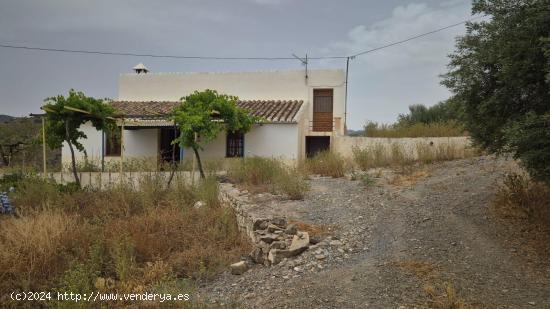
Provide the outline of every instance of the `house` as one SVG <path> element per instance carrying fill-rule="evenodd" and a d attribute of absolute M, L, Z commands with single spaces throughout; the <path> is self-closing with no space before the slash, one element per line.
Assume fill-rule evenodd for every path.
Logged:
<path fill-rule="evenodd" d="M 345 111 L 346 89 L 345 72 L 341 70 L 307 70 L 279 71 L 251 72 L 204 73 L 152 73 L 142 63 L 134 68 L 135 73 L 123 74 L 119 77 L 118 99 L 110 104 L 125 118 L 119 120 L 119 126 L 122 130 L 124 146 L 121 150 L 120 142 L 88 125 L 81 127 L 88 138 L 81 141 L 85 149 L 89 160 L 115 161 L 120 159 L 121 155 L 125 158 L 152 158 L 156 160 L 172 160 L 172 141 L 177 133 L 172 122 L 166 116 L 179 103 L 181 98 L 197 90 L 213 89 L 221 93 L 239 96 L 238 106 L 248 109 L 251 114 L 263 117 L 267 121 L 256 125 L 247 134 L 229 133 L 222 133 L 212 142 L 203 147 L 201 158 L 246 157 L 253 156 L 274 157 L 286 160 L 300 160 L 321 150 L 330 149 L 332 138 L 345 135 Z M 180 160 L 192 156 L 192 151 L 177 148 L 176 159 Z M 71 161 L 68 147 L 63 148 L 63 162 Z M 84 158 L 84 153 L 76 153 L 79 160 Z"/>

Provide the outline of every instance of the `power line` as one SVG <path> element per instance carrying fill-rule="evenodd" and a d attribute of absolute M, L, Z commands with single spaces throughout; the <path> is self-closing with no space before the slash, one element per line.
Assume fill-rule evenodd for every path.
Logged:
<path fill-rule="evenodd" d="M 433 34 L 439 32 L 458 26 L 465 24 L 474 20 L 476 20 L 486 16 L 487 15 L 483 15 L 466 20 L 450 25 L 437 29 L 424 33 L 399 41 L 391 43 L 378 47 L 368 50 L 363 51 L 349 56 L 351 58 L 352 58 L 383 49 L 394 46 L 400 44 L 408 42 L 412 40 L 416 39 Z"/>
<path fill-rule="evenodd" d="M 3 48 L 40 51 L 66 53 L 89 54 L 120 56 L 145 57 L 156 58 L 186 59 L 209 60 L 257 60 L 268 61 L 291 60 L 296 60 L 296 57 L 229 57 L 207 56 L 194 56 L 153 54 L 126 52 L 105 51 L 91 50 L 65 49 L 38 47 L 0 43 L 0 47 Z M 397 45 L 404 43 L 454 27 L 465 24 L 472 21 L 487 16 L 485 15 L 466 20 L 434 30 L 411 37 L 403 40 L 391 43 L 378 47 L 346 56 L 328 56 L 308 57 L 308 59 L 320 60 L 325 59 L 341 59 L 354 58 L 369 53 Z"/>
<path fill-rule="evenodd" d="M 61 49 L 37 47 L 17 45 L 0 44 L 0 47 L 7 48 L 15 49 L 32 50 L 40 51 L 57 52 L 68 53 L 91 54 L 122 56 L 144 57 L 161 58 L 186 59 L 216 60 L 296 60 L 292 57 L 225 57 L 203 56 L 190 56 L 168 55 L 151 54 L 147 54 L 124 52 L 105 51 L 87 50 Z"/>

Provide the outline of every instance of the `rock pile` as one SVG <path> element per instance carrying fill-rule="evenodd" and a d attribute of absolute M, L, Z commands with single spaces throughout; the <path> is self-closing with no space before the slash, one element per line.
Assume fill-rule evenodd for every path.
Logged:
<path fill-rule="evenodd" d="M 250 255 L 251 259 L 256 263 L 268 266 L 278 264 L 284 259 L 294 257 L 305 251 L 309 247 L 310 241 L 308 233 L 303 231 L 298 231 L 297 227 L 293 224 L 288 224 L 284 218 L 274 218 L 270 219 L 256 219 L 253 224 L 254 242 L 254 248 Z"/>

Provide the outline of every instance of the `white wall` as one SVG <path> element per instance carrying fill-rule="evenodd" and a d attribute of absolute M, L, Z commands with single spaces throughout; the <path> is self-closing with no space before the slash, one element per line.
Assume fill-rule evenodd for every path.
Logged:
<path fill-rule="evenodd" d="M 125 158 L 153 158 L 155 161 L 158 153 L 158 129 L 124 130 L 124 140 L 125 150 L 124 154 Z M 79 141 L 85 148 L 88 156 L 88 160 L 97 164 L 101 162 L 102 152 L 102 135 L 101 131 L 97 131 L 90 123 L 85 123 L 79 128 L 85 133 L 87 137 L 86 139 L 80 139 Z M 71 160 L 69 146 L 64 142 L 62 150 L 62 161 L 64 165 L 68 164 Z M 84 160 L 84 153 L 75 149 L 75 156 L 78 161 Z M 118 157 L 105 157 L 105 161 L 117 160 L 120 158 Z"/>
<path fill-rule="evenodd" d="M 351 159 L 353 156 L 352 149 L 356 147 L 361 149 L 370 148 L 381 144 L 388 153 L 390 153 L 392 144 L 398 144 L 403 147 L 406 156 L 413 158 L 417 158 L 417 145 L 420 144 L 428 145 L 432 144 L 435 150 L 440 145 L 451 145 L 464 150 L 471 146 L 471 142 L 469 137 L 430 137 L 408 138 L 379 138 L 352 136 L 337 136 L 331 139 L 331 149 L 339 153 L 343 156 Z"/>
<path fill-rule="evenodd" d="M 258 156 L 279 158 L 285 160 L 293 160 L 298 158 L 299 154 L 299 133 L 297 124 L 266 124 L 262 125 L 255 125 L 250 132 L 245 134 L 244 143 L 244 157 Z M 204 150 L 200 152 L 202 158 L 207 159 L 224 158 L 226 155 L 226 132 L 218 135 L 214 141 L 203 146 Z M 186 148 L 184 151 L 184 158 L 192 158 L 193 154 L 192 150 Z"/>
<path fill-rule="evenodd" d="M 158 129 L 155 128 L 152 129 L 125 130 L 124 136 L 125 152 L 125 156 L 132 157 L 156 157 L 158 153 Z"/>
<path fill-rule="evenodd" d="M 344 86 L 344 72 L 340 70 L 310 70 L 308 78 L 306 82 L 304 70 L 289 71 L 239 72 L 215 73 L 158 73 L 136 74 L 122 74 L 119 78 L 119 100 L 138 101 L 175 101 L 197 90 L 212 89 L 228 94 L 235 95 L 244 100 L 264 99 L 285 100 L 295 99 L 309 101 L 311 97 L 310 90 L 314 88 L 331 88 Z M 335 95 L 341 95 L 339 90 Z"/>
<path fill-rule="evenodd" d="M 345 72 L 341 70 L 309 70 L 307 80 L 303 69 L 292 71 L 238 72 L 216 73 L 168 73 L 122 74 L 119 78 L 119 100 L 136 101 L 176 101 L 196 90 L 213 89 L 223 93 L 235 95 L 244 100 L 264 99 L 285 100 L 304 100 L 304 105 L 298 118 L 299 126 L 298 142 L 299 152 L 298 159 L 305 157 L 305 148 L 304 143 L 306 135 L 344 135 L 345 99 Z M 334 132 L 312 132 L 310 126 L 313 116 L 313 90 L 322 88 L 330 88 L 334 89 L 333 118 L 340 118 Z M 205 148 L 212 156 L 219 157 L 225 154 L 225 136 L 224 139 L 216 141 L 216 145 Z M 293 151 L 295 141 L 284 136 L 284 140 L 291 146 L 282 152 Z M 267 155 L 274 155 L 279 152 L 269 153 L 263 152 Z M 264 144 L 270 151 L 275 149 Z M 255 138 L 256 142 L 261 141 L 261 138 Z M 280 147 L 287 148 L 284 142 Z M 259 153 L 262 149 L 255 148 Z"/>
<path fill-rule="evenodd" d="M 245 135 L 245 157 L 253 156 L 274 157 L 289 160 L 299 159 L 299 133 L 297 124 L 265 124 L 261 126 L 255 126 L 250 132 Z"/>
<path fill-rule="evenodd" d="M 98 162 L 101 160 L 102 150 L 102 133 L 98 131 L 89 123 L 84 123 L 79 129 L 88 137 L 85 139 L 79 139 L 79 142 L 83 145 L 86 150 L 89 160 Z M 64 165 L 71 162 L 71 157 L 70 150 L 67 144 L 63 142 L 62 153 L 62 162 Z M 80 152 L 74 147 L 75 152 L 75 156 L 77 160 L 83 160 L 84 156 L 84 152 Z"/>

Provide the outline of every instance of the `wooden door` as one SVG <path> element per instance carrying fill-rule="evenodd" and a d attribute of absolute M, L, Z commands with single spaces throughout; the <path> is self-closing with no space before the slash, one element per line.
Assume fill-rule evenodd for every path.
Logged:
<path fill-rule="evenodd" d="M 313 98 L 313 131 L 320 132 L 331 132 L 333 129 L 333 89 L 314 89 Z"/>

